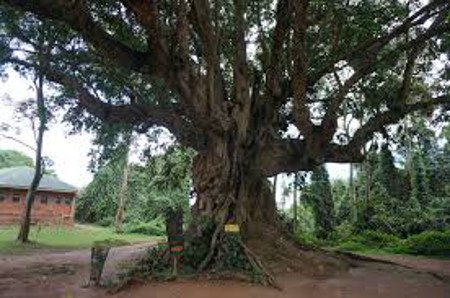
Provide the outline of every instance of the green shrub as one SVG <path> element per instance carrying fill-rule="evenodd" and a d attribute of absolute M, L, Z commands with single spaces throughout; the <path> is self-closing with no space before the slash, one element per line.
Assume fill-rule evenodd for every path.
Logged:
<path fill-rule="evenodd" d="M 333 230 L 335 231 L 331 234 L 330 239 L 334 240 L 335 242 L 340 241 L 345 241 L 349 239 L 352 235 L 353 231 L 354 232 L 352 224 L 347 221 L 345 221 L 342 223 Z"/>
<path fill-rule="evenodd" d="M 405 242 L 405 246 L 409 253 L 415 254 L 430 255 L 442 255 L 450 256 L 450 231 L 444 231 L 446 232 L 438 231 L 426 231 L 419 234 L 408 237 Z"/>
<path fill-rule="evenodd" d="M 143 234 L 153 236 L 164 236 L 165 234 L 165 228 L 164 224 L 161 220 L 157 219 L 152 221 L 148 222 L 126 223 L 124 227 L 124 232 L 130 234 L 135 233 L 139 234 Z"/>
<path fill-rule="evenodd" d="M 382 250 L 391 252 L 400 253 L 405 251 L 402 240 L 397 237 L 393 235 L 388 234 L 376 231 L 369 230 L 361 233 L 362 234 L 354 235 L 349 237 L 344 241 L 337 245 L 337 249 L 341 250 L 350 251 Z"/>
<path fill-rule="evenodd" d="M 296 238 L 300 243 L 315 247 L 318 247 L 329 246 L 330 242 L 322 239 L 317 238 L 316 236 L 310 233 L 297 233 Z"/>
<path fill-rule="evenodd" d="M 400 244 L 401 240 L 397 237 L 396 236 L 377 231 L 369 230 L 362 232 L 360 235 L 359 241 L 363 244 L 368 247 L 381 249 L 383 248 L 394 247 Z"/>
<path fill-rule="evenodd" d="M 104 227 L 109 227 L 114 225 L 114 221 L 115 221 L 113 217 L 108 216 L 108 217 L 103 218 L 97 222 L 98 225 Z"/>

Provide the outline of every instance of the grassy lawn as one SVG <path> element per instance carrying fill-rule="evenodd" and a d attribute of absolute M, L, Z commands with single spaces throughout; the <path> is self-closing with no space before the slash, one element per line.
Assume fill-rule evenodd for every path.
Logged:
<path fill-rule="evenodd" d="M 31 243 L 23 245 L 15 241 L 18 233 L 18 226 L 0 226 L 0 254 L 10 254 L 25 253 L 35 249 L 73 249 L 88 248 L 92 246 L 95 241 L 111 241 L 115 246 L 159 240 L 162 237 L 152 237 L 147 235 L 137 234 L 116 234 L 112 228 L 106 228 L 94 226 L 82 225 L 76 225 L 72 228 L 54 227 L 32 227 L 30 238 Z"/>

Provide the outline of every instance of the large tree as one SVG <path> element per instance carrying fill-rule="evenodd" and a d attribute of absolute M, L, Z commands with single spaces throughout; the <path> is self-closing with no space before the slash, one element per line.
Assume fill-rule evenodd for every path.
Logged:
<path fill-rule="evenodd" d="M 362 149 L 375 133 L 396 122 L 412 111 L 449 105 L 448 82 L 444 72 L 435 74 L 433 61 L 439 60 L 448 66 L 450 3 L 446 0 L 432 0 L 426 5 L 416 1 L 379 1 L 279 0 L 275 2 L 264 0 L 177 0 L 169 1 L 123 0 L 74 1 L 60 0 L 1 0 L 2 18 L 2 60 L 22 68 L 34 68 L 34 63 L 21 58 L 34 54 L 20 44 L 32 44 L 34 28 L 43 22 L 49 22 L 53 27 L 52 33 L 59 41 L 48 54 L 51 61 L 45 71 L 47 79 L 61 86 L 61 104 L 68 109 L 67 119 L 79 127 L 97 128 L 100 122 L 132 124 L 136 130 L 143 132 L 154 126 L 162 126 L 168 129 L 182 145 L 194 148 L 197 152 L 193 167 L 193 181 L 197 195 L 197 212 L 209 216 L 217 226 L 211 240 L 211 252 L 221 238 L 223 224 L 231 216 L 239 221 L 244 236 L 279 235 L 275 206 L 266 178 L 282 172 L 310 170 L 326 162 L 360 162 L 363 158 Z M 353 113 L 362 123 L 350 136 L 344 136 L 340 119 L 347 113 Z M 202 264 L 208 263 L 214 254 L 209 254 Z"/>

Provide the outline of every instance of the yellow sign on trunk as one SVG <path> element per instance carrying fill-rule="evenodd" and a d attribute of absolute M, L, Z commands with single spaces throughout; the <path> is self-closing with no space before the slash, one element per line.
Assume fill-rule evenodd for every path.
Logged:
<path fill-rule="evenodd" d="M 224 228 L 226 233 L 239 233 L 240 231 L 239 225 L 235 224 L 226 224 Z"/>

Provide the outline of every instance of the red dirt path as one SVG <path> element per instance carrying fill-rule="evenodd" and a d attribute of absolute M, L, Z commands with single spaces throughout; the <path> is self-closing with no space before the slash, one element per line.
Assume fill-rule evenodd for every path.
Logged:
<path fill-rule="evenodd" d="M 109 295 L 102 289 L 82 288 L 89 273 L 89 250 L 63 252 L 39 252 L 24 256 L 0 256 L 0 298 L 18 297 L 36 298 L 67 297 L 95 298 L 106 297 L 116 298 L 135 297 L 149 297 L 222 298 L 253 297 L 257 298 L 282 297 L 300 297 L 323 298 L 346 297 L 369 298 L 375 297 L 394 298 L 406 297 L 411 298 L 450 298 L 450 261 L 418 258 L 409 256 L 384 256 L 380 258 L 400 263 L 414 269 L 408 269 L 403 267 L 376 263 L 364 263 L 339 276 L 321 280 L 309 278 L 293 273 L 279 274 L 275 277 L 284 291 L 231 281 L 184 281 L 138 285 L 114 295 Z M 117 264 L 123 261 L 132 260 L 151 244 L 112 248 L 105 270 L 105 278 L 114 276 L 117 272 Z"/>

